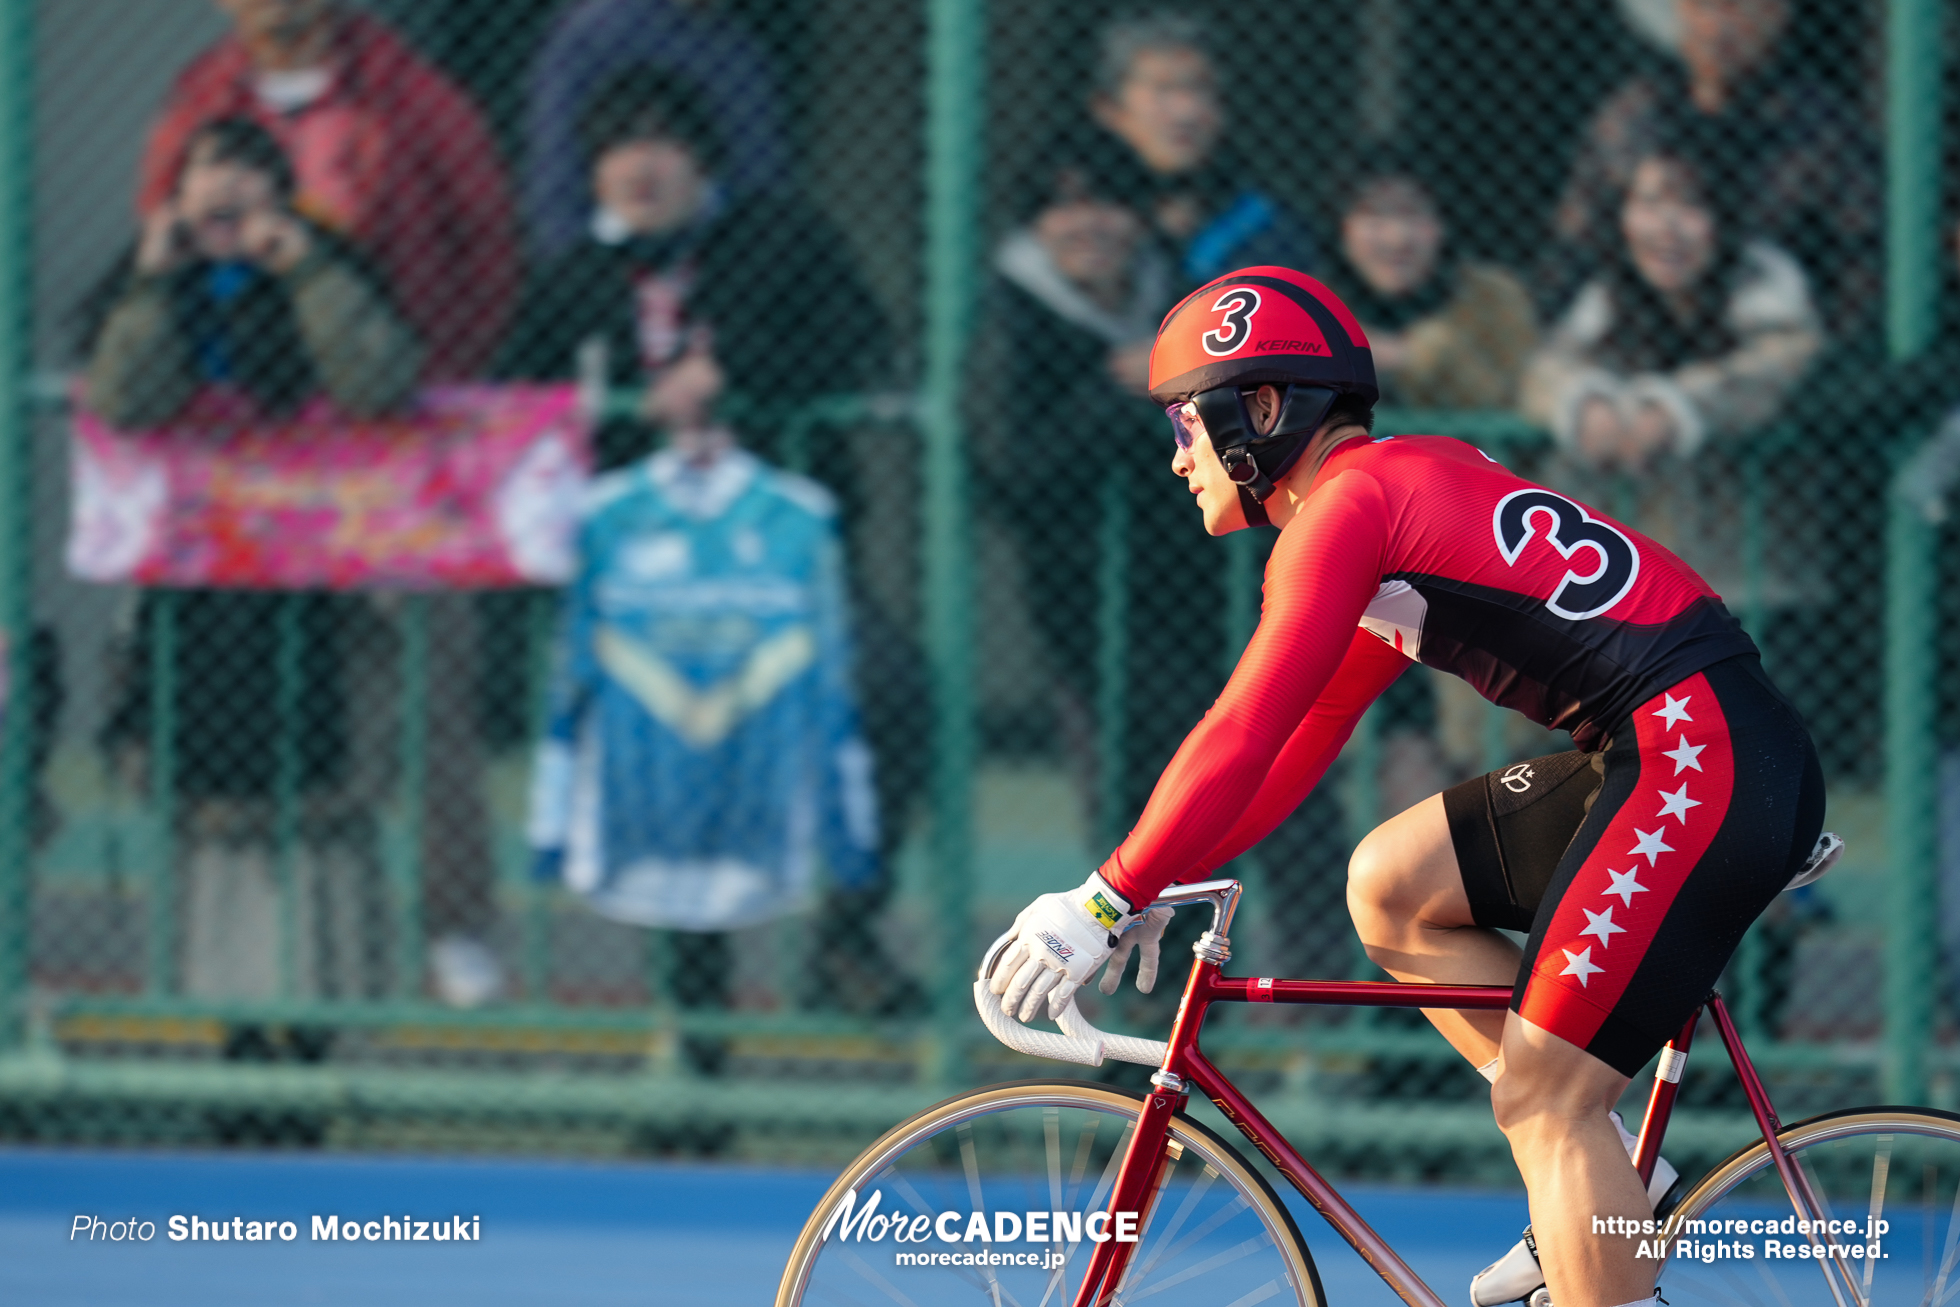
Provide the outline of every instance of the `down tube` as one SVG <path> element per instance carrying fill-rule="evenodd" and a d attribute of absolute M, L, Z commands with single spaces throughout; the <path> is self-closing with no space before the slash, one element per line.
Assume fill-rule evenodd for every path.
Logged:
<path fill-rule="evenodd" d="M 1194 1046 L 1184 1051 L 1185 1071 L 1191 1081 L 1268 1159 L 1409 1307 L 1447 1307 L 1444 1303 L 1328 1182 L 1320 1176 L 1258 1111 Z"/>

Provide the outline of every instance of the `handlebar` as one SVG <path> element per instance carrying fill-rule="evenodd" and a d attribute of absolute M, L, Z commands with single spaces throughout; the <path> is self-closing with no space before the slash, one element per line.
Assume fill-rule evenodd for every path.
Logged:
<path fill-rule="evenodd" d="M 985 952 L 974 987 L 975 1004 L 988 1031 L 1008 1047 L 1033 1056 L 1099 1067 L 1106 1058 L 1160 1067 L 1168 1057 L 1168 1043 L 1108 1033 L 1095 1028 L 1080 1012 L 1073 998 L 1058 1020 L 1062 1035 L 1029 1028 L 1005 1010 L 1000 997 L 992 992 L 988 982 L 999 959 L 1011 942 L 1011 932 L 1002 934 Z M 1170 887 L 1149 906 L 1177 907 L 1205 901 L 1213 907 L 1212 926 L 1195 947 L 1200 956 L 1229 955 L 1227 936 L 1243 886 L 1235 880 L 1223 879 Z"/>

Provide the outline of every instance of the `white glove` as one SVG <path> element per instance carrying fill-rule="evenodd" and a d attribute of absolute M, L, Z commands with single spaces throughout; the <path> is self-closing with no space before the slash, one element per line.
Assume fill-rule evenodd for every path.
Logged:
<path fill-rule="evenodd" d="M 1084 884 L 1073 891 L 1041 895 L 1018 915 L 1010 933 L 1014 940 L 1000 958 L 990 980 L 990 990 L 1003 996 L 1003 1009 L 1023 1021 L 1033 1020 L 1045 997 L 1050 1017 L 1060 1017 L 1076 991 L 1110 955 L 1121 934 L 1139 918 L 1130 912 L 1128 903 L 1097 874 L 1092 874 Z"/>
<path fill-rule="evenodd" d="M 1135 984 L 1138 992 L 1149 993 L 1153 990 L 1159 971 L 1161 940 L 1166 928 L 1176 913 L 1174 907 L 1164 906 L 1150 909 L 1134 920 L 1121 936 L 1109 959 L 1099 986 L 1100 992 L 1106 995 L 1114 994 L 1119 986 L 1130 956 L 1135 952 L 1139 958 Z"/>

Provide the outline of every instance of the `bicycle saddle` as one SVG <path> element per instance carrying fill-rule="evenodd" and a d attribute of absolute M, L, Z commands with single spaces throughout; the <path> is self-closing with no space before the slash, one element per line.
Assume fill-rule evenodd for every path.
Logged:
<path fill-rule="evenodd" d="M 1815 882 L 1827 873 L 1839 860 L 1846 846 L 1844 840 L 1833 832 L 1825 831 L 1820 834 L 1806 863 L 1785 887 L 1785 891 L 1796 889 Z"/>

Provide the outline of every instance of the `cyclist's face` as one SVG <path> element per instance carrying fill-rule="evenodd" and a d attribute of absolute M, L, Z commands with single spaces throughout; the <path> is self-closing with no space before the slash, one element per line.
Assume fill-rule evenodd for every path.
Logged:
<path fill-rule="evenodd" d="M 1213 448 L 1194 406 L 1187 403 L 1182 408 L 1180 419 L 1190 444 L 1179 443 L 1171 465 L 1174 473 L 1186 480 L 1190 493 L 1195 495 L 1207 534 L 1218 536 L 1243 528 L 1246 524 L 1235 483 L 1231 481 Z"/>
<path fill-rule="evenodd" d="M 1212 445 L 1195 405 L 1188 402 L 1169 410 L 1178 444 L 1170 469 L 1186 481 L 1191 494 L 1197 499 L 1207 533 L 1218 537 L 1248 526 L 1235 482 L 1231 480 Z M 1247 393 L 1249 414 L 1260 431 L 1271 430 L 1281 399 L 1278 389 L 1269 385 Z"/>

